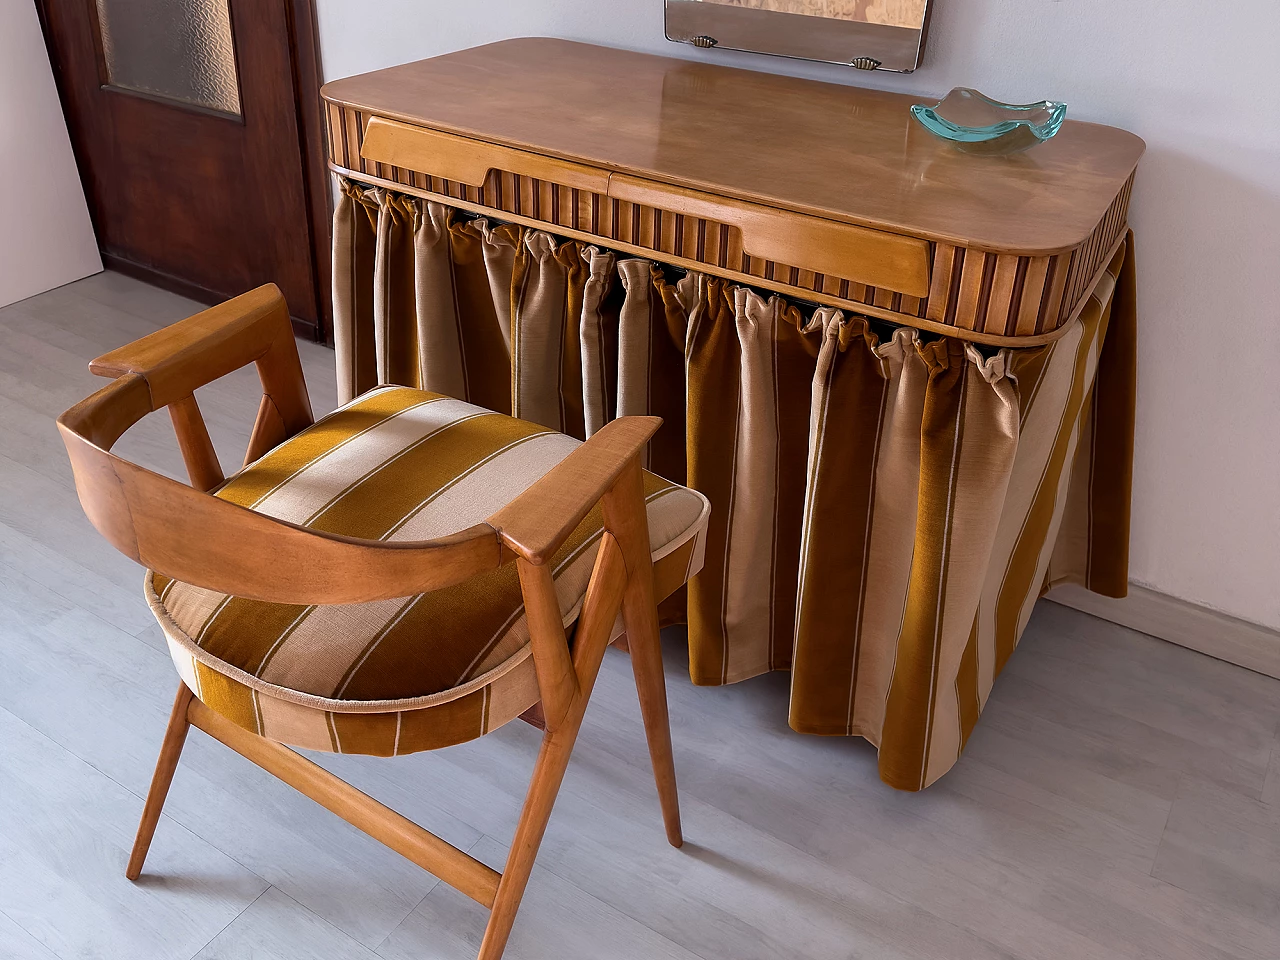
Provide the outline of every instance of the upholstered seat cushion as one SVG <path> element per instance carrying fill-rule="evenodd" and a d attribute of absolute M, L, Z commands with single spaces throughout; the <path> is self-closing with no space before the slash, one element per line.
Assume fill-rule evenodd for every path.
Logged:
<path fill-rule="evenodd" d="M 519 714 L 538 699 L 517 573 L 511 564 L 448 589 L 406 598 L 349 605 L 287 605 L 233 597 L 149 573 L 145 590 L 184 680 L 205 703 L 248 729 L 277 740 L 315 749 L 381 754 L 404 753 L 473 738 Z M 328 532 L 362 538 L 406 541 L 438 538 L 481 522 L 540 478 L 580 443 L 562 434 L 441 395 L 391 386 L 367 393 L 284 443 L 228 480 L 215 495 L 266 514 Z M 647 473 L 644 484 L 659 600 L 676 589 L 700 566 L 709 505 L 702 495 Z M 552 563 L 565 624 L 575 619 L 588 582 L 601 529 L 599 507 L 581 523 Z"/>

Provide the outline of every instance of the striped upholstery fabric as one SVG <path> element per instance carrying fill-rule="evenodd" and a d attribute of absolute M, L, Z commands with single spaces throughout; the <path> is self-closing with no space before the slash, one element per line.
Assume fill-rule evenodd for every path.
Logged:
<path fill-rule="evenodd" d="M 955 765 L 1051 574 L 1050 565 L 1064 523 L 1072 540 L 1068 490 L 1078 449 L 1095 449 L 1087 409 L 1112 319 L 1113 293 L 1125 256 L 1122 250 L 1110 264 L 1082 313 L 1060 338 L 1042 347 L 989 353 L 951 339 L 927 342 L 904 328 L 882 343 L 863 319 L 819 310 L 824 334 L 815 383 L 792 674 L 791 726 L 805 733 L 863 736 L 880 746 L 880 775 L 893 786 L 915 790 L 933 783 Z M 1092 484 L 1113 485 L 1113 472 L 1084 477 L 1073 495 L 1087 511 Z M 851 589 L 834 590 L 811 572 L 831 566 L 841 570 Z M 1095 549 L 1110 543 L 1102 527 L 1085 536 Z M 1133 318 L 1115 317 L 1119 329 Z"/>
<path fill-rule="evenodd" d="M 353 396 L 387 380 L 361 359 L 378 351 L 437 362 L 423 324 L 438 323 L 437 340 L 458 339 L 458 330 L 502 329 L 485 381 L 473 350 L 420 385 L 445 392 L 465 373 L 468 399 L 506 390 L 520 415 L 566 432 L 595 430 L 613 415 L 652 413 L 665 420 L 648 451 L 647 467 L 704 493 L 713 505 L 701 572 L 663 608 L 670 618 L 687 615 L 691 677 L 696 684 L 725 685 L 778 669 L 793 671 L 789 723 L 800 733 L 864 736 L 880 748 L 880 776 L 896 788 L 918 791 L 954 766 L 1041 593 L 1051 584 L 1073 582 L 1113 598 L 1126 593 L 1135 399 L 1137 322 L 1132 235 L 1100 275 L 1086 305 L 1051 344 L 997 350 L 804 304 L 694 271 L 673 278 L 660 266 L 533 230 L 456 217 L 431 201 L 348 185 L 334 218 L 335 336 L 340 349 L 340 397 Z M 411 235 L 387 228 L 407 208 L 420 228 Z M 449 223 L 451 244 L 432 241 L 434 222 Z M 372 261 L 399 263 L 397 271 L 369 271 Z M 397 291 L 394 312 L 382 307 L 387 290 Z M 434 286 L 410 281 L 427 276 L 449 278 Z"/>
<path fill-rule="evenodd" d="M 516 571 L 512 563 L 456 586 L 412 597 L 350 605 L 285 605 L 234 597 L 148 573 L 145 593 L 166 635 L 181 677 L 206 704 L 248 730 L 278 741 L 316 750 L 383 755 L 404 754 L 472 739 L 519 715 L 539 699 Z M 563 434 L 437 394 L 390 386 L 367 393 L 289 440 L 229 480 L 215 495 L 260 512 L 334 534 L 373 539 L 412 541 L 441 537 L 481 522 L 536 481 L 580 444 Z M 647 473 L 645 485 L 658 598 L 674 593 L 701 565 L 709 505 L 701 495 Z M 599 508 L 584 520 L 552 562 L 566 626 L 576 617 L 589 580 L 601 527 Z"/>

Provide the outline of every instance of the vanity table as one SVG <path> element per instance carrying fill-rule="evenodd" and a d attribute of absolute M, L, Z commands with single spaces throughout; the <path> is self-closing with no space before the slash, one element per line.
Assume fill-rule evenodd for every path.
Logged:
<path fill-rule="evenodd" d="M 341 393 L 348 397 L 390 380 L 502 405 L 509 378 L 512 412 L 569 432 L 588 433 L 614 414 L 652 412 L 666 416 L 669 448 L 650 467 L 686 475 L 714 504 L 706 565 L 690 586 L 688 616 L 694 682 L 727 683 L 773 669 L 793 670 L 792 727 L 806 733 L 865 735 L 880 747 L 883 779 L 906 790 L 925 787 L 953 765 L 1040 592 L 1067 579 L 1114 596 L 1126 591 L 1135 322 L 1127 212 L 1142 140 L 1117 128 L 1068 120 L 1056 137 L 1024 155 L 976 157 L 930 135 L 908 113 L 917 98 L 550 39 L 520 38 L 326 84 L 330 166 L 344 181 L 335 223 L 335 329 Z"/>

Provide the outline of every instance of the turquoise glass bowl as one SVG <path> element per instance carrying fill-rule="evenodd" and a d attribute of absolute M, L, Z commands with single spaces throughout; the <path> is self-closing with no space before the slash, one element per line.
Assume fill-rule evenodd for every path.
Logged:
<path fill-rule="evenodd" d="M 958 87 L 935 105 L 916 104 L 911 107 L 912 115 L 934 135 L 953 142 L 970 153 L 1003 154 L 1020 152 L 1052 138 L 1059 130 L 1067 114 L 1067 104 L 1048 100 L 1029 104 L 1009 104 L 996 101 L 973 89 Z"/>

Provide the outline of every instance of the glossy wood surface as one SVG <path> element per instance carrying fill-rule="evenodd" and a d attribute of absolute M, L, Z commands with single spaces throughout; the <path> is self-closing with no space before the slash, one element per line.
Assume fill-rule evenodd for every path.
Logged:
<path fill-rule="evenodd" d="M 1088 238 L 1134 170 L 1145 146 L 1139 137 L 1113 127 L 1068 120 L 1056 138 L 1026 153 L 1010 157 L 979 157 L 964 153 L 924 131 L 909 114 L 909 106 L 920 98 L 680 60 L 561 40 L 525 37 L 327 83 L 325 98 L 369 113 L 670 184 L 925 238 L 1021 255 L 1050 255 L 1075 247 Z"/>
<path fill-rule="evenodd" d="M 923 240 L 680 187 L 542 155 L 374 116 L 365 128 L 359 151 L 361 159 L 396 168 L 432 171 L 434 175 L 470 187 L 483 187 L 495 174 L 510 173 L 630 203 L 675 212 L 685 218 L 710 220 L 730 226 L 740 233 L 743 255 L 772 261 L 801 264 L 813 271 L 835 275 L 855 264 L 859 280 L 870 285 L 889 287 L 911 296 L 924 297 L 929 293 L 930 244 Z"/>

